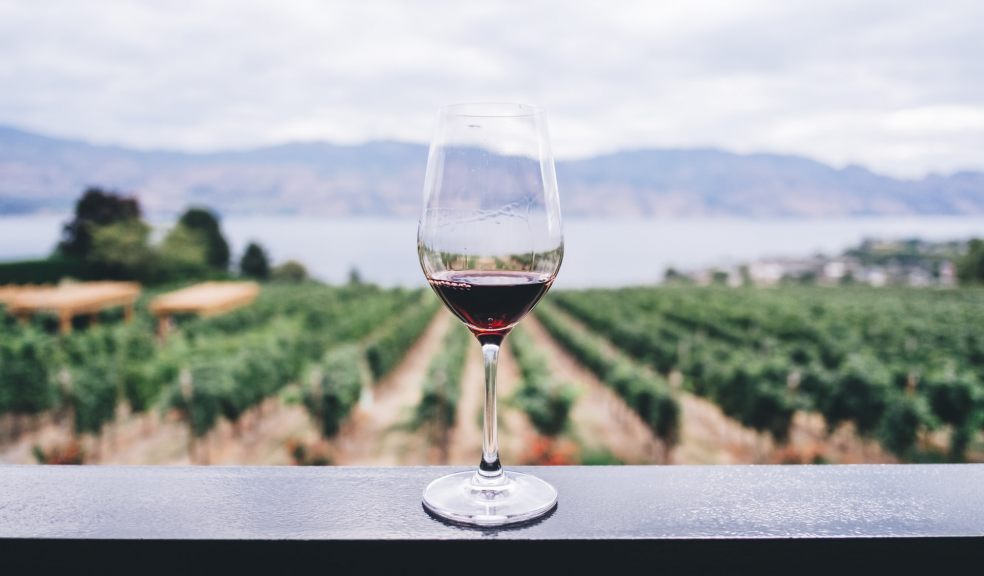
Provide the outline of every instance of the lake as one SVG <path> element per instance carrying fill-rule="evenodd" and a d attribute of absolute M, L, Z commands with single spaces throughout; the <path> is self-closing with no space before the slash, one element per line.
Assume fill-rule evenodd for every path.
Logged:
<path fill-rule="evenodd" d="M 820 219 L 765 219 L 699 218 L 656 220 L 565 220 L 566 255 L 556 287 L 619 286 L 659 282 L 668 265 L 684 270 L 737 263 L 768 256 L 807 256 L 818 252 L 835 254 L 867 237 L 894 239 L 917 237 L 929 240 L 964 239 L 973 236 L 984 236 L 984 216 L 909 216 Z M 352 268 L 357 268 L 363 279 L 383 285 L 422 286 L 424 282 L 416 257 L 416 221 L 366 218 L 331 219 L 262 216 L 224 218 L 222 226 L 236 256 L 251 239 L 264 246 L 275 263 L 293 259 L 303 262 L 314 276 L 329 282 L 343 282 Z M 36 216 L 0 216 L 0 261 L 46 256 L 58 240 L 60 229 L 67 216 L 40 215 Z"/>

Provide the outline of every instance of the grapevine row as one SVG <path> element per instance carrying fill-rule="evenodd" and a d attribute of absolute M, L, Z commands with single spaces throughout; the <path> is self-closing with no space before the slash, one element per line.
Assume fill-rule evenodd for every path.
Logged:
<path fill-rule="evenodd" d="M 522 381 L 511 399 L 517 406 L 524 411 L 536 430 L 543 436 L 552 437 L 559 435 L 567 429 L 570 412 L 576 399 L 576 390 L 571 384 L 558 382 L 551 374 L 547 358 L 536 346 L 524 328 L 516 327 L 510 335 L 510 349 L 515 357 Z"/>
<path fill-rule="evenodd" d="M 154 340 L 152 320 L 142 305 L 133 323 L 100 326 L 61 337 L 46 332 L 43 317 L 25 328 L 5 320 L 0 325 L 0 414 L 32 415 L 51 411 L 72 414 L 76 433 L 99 433 L 105 424 L 114 420 L 119 403 L 126 402 L 134 413 L 158 407 L 178 409 L 196 436 L 204 435 L 223 417 L 232 421 L 289 382 L 299 381 L 307 366 L 329 361 L 325 352 L 365 338 L 406 309 L 416 310 L 413 326 L 397 321 L 413 339 L 435 307 L 432 297 L 424 301 L 420 291 L 384 290 L 368 286 L 335 288 L 318 285 L 301 286 L 266 286 L 254 305 L 220 317 L 182 320 L 179 330 L 162 344 Z M 402 354 L 401 342 L 383 340 L 374 344 L 392 356 Z M 331 357 L 333 367 L 338 357 Z"/>
<path fill-rule="evenodd" d="M 424 429 L 432 446 L 437 446 L 442 454 L 442 460 L 447 461 L 450 438 L 450 430 L 455 426 L 458 402 L 461 394 L 461 383 L 468 352 L 475 341 L 464 327 L 454 322 L 443 338 L 441 350 L 431 359 L 423 385 L 421 398 L 414 410 L 410 428 L 416 430 Z"/>
<path fill-rule="evenodd" d="M 667 381 L 660 376 L 624 357 L 607 352 L 603 339 L 575 327 L 549 302 L 541 302 L 536 311 L 536 316 L 555 339 L 625 401 L 628 406 L 636 412 L 653 433 L 668 445 L 675 444 L 679 436 L 680 416 L 680 407 Z"/>
<path fill-rule="evenodd" d="M 626 353 L 664 373 L 680 371 L 688 388 L 717 402 L 725 412 L 749 426 L 785 439 L 794 412 L 801 409 L 822 412 L 831 428 L 842 422 L 852 422 L 862 435 L 878 437 L 884 446 L 903 457 L 911 453 L 922 433 L 946 424 L 951 430 L 951 457 L 961 458 L 969 440 L 984 420 L 981 385 L 975 374 L 983 365 L 984 323 L 984 295 L 978 290 L 943 291 L 798 288 L 767 290 L 737 290 L 681 288 L 635 289 L 557 293 L 555 302 Z"/>

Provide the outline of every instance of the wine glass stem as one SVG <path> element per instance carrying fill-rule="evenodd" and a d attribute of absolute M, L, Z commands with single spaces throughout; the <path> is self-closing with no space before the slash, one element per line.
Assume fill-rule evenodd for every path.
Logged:
<path fill-rule="evenodd" d="M 500 347 L 498 343 L 484 342 L 482 348 L 485 372 L 485 381 L 486 387 L 483 428 L 483 454 L 478 473 L 481 478 L 491 481 L 500 479 L 504 474 L 499 460 L 497 430 L 496 387 L 496 374 L 499 351 Z"/>

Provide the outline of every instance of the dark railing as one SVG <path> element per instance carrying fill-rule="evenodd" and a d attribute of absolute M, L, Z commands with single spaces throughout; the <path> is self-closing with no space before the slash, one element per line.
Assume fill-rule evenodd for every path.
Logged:
<path fill-rule="evenodd" d="M 533 524 L 505 529 L 474 529 L 450 525 L 429 516 L 419 504 L 423 486 L 451 468 L 125 467 L 0 466 L 0 567 L 19 567 L 7 573 L 60 564 L 79 573 L 97 573 L 118 561 L 133 569 L 152 568 L 256 571 L 265 566 L 276 574 L 295 562 L 313 562 L 319 573 L 333 566 L 348 574 L 367 568 L 388 567 L 392 573 L 468 572 L 482 567 L 504 574 L 525 573 L 527 568 L 616 570 L 639 569 L 647 574 L 861 572 L 881 574 L 929 570 L 939 574 L 958 570 L 959 562 L 971 561 L 970 574 L 984 569 L 984 465 L 751 466 L 551 467 L 531 470 L 558 487 L 561 502 L 551 515 Z"/>

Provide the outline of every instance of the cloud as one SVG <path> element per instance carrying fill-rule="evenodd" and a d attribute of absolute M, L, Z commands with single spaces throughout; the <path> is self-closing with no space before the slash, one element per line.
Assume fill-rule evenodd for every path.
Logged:
<path fill-rule="evenodd" d="M 979 2 L 792 2 L 784 1 L 653 3 L 536 2 L 526 4 L 448 1 L 351 3 L 304 0 L 262 4 L 229 0 L 172 3 L 115 0 L 94 5 L 71 1 L 35 3 L 0 2 L 0 122 L 60 135 L 135 146 L 191 149 L 242 148 L 297 139 L 355 142 L 381 138 L 427 141 L 436 107 L 449 101 L 514 100 L 543 104 L 549 109 L 557 156 L 572 157 L 643 146 L 718 146 L 734 150 L 799 153 L 837 164 L 859 163 L 893 175 L 918 176 L 927 172 L 984 167 L 980 104 L 984 98 L 984 7 Z"/>
<path fill-rule="evenodd" d="M 949 133 L 969 133 L 984 138 L 984 106 L 926 106 L 916 108 L 904 109 L 891 113 L 886 120 L 885 127 L 889 131 L 902 135 L 935 135 Z"/>

